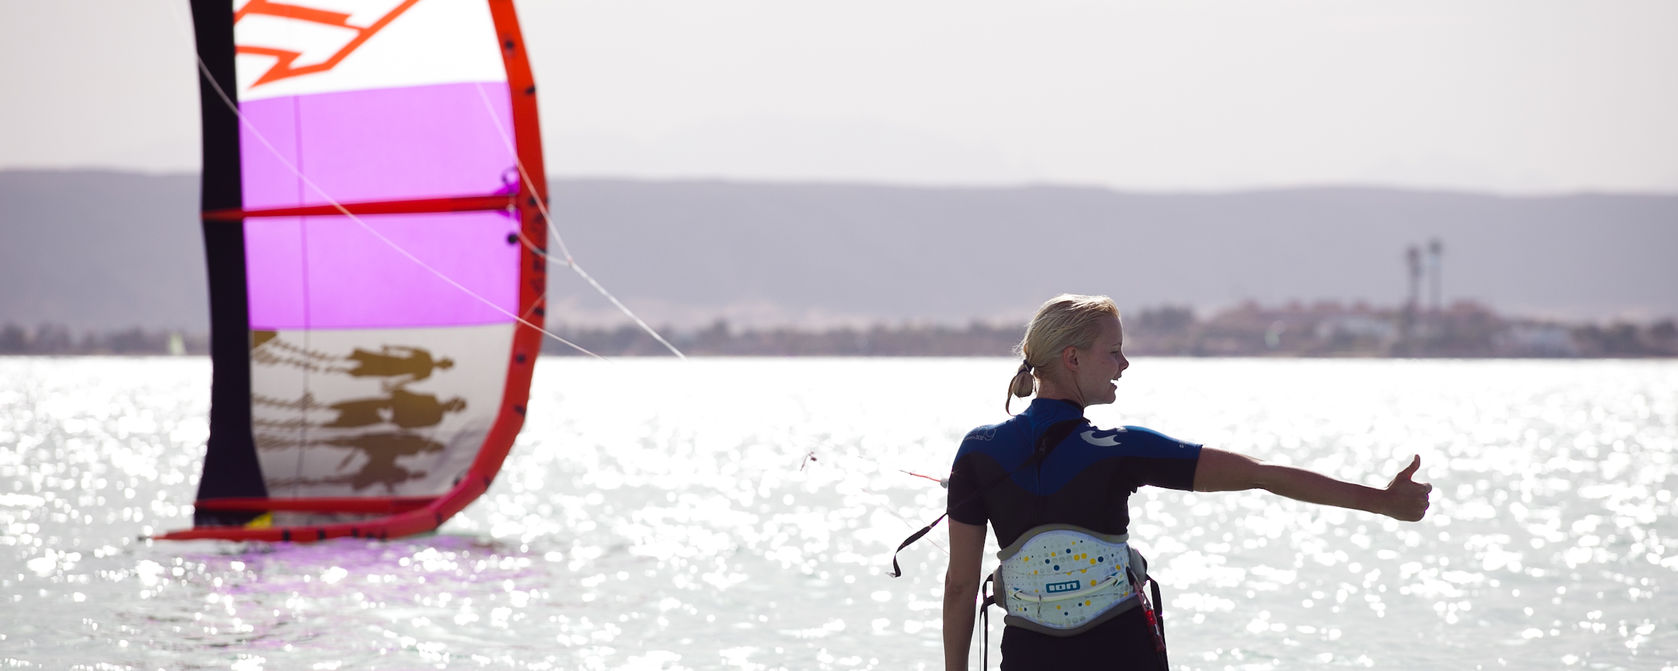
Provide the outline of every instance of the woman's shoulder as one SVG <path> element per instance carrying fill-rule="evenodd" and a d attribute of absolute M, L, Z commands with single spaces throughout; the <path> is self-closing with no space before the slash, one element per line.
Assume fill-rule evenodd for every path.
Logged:
<path fill-rule="evenodd" d="M 1009 433 L 1012 428 L 1019 423 L 1019 417 L 1015 416 L 1001 422 L 979 426 L 967 432 L 963 438 L 963 444 L 975 442 L 988 442 L 996 440 L 999 434 L 1005 436 Z"/>
<path fill-rule="evenodd" d="M 1159 431 L 1146 427 L 1131 425 L 1124 425 L 1115 430 L 1125 432 L 1134 436 L 1151 440 L 1158 440 L 1167 441 L 1175 443 L 1184 443 L 1189 442 L 1179 440 Z"/>
<path fill-rule="evenodd" d="M 1140 426 L 1125 425 L 1111 429 L 1096 427 L 1080 435 L 1085 442 L 1102 447 L 1117 447 L 1135 456 L 1186 457 L 1196 455 L 1201 444 L 1177 439 L 1155 430 Z"/>
<path fill-rule="evenodd" d="M 961 452 L 994 450 L 1019 441 L 1021 436 L 1029 431 L 1029 424 L 1023 415 L 1016 415 L 1000 422 L 979 426 L 967 432 L 961 441 Z"/>

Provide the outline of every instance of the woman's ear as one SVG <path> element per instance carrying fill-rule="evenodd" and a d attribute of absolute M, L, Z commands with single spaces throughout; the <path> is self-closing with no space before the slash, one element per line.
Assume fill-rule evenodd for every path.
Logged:
<path fill-rule="evenodd" d="M 1063 349 L 1061 355 L 1061 360 L 1064 367 L 1069 371 L 1075 371 L 1077 366 L 1077 347 L 1069 346 Z"/>

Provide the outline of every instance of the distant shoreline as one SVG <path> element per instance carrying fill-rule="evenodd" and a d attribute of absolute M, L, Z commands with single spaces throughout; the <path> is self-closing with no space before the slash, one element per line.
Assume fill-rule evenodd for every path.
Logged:
<path fill-rule="evenodd" d="M 1387 308 L 1329 303 L 1264 306 L 1249 302 L 1200 319 L 1187 307 L 1162 306 L 1124 314 L 1128 355 L 1135 356 L 1281 358 L 1623 359 L 1678 358 L 1678 325 L 1670 318 L 1649 322 L 1571 323 L 1500 316 L 1482 305 L 1464 301 L 1433 311 L 1412 306 Z M 757 357 L 1009 357 L 1022 332 L 1022 326 L 974 321 L 962 326 L 927 324 L 877 324 L 866 327 L 802 328 L 789 326 L 737 328 L 720 319 L 701 329 L 660 328 L 661 334 L 686 355 Z M 134 328 L 78 334 L 63 326 L 48 324 L 32 328 L 0 323 L 0 356 L 200 355 L 209 353 L 208 334 Z M 631 325 L 600 327 L 549 324 L 551 333 L 603 357 L 668 356 L 668 350 L 645 332 Z M 546 339 L 541 350 L 548 356 L 585 356 L 555 339 Z"/>
<path fill-rule="evenodd" d="M 1308 355 L 1219 355 L 1127 354 L 1131 359 L 1220 360 L 1383 361 L 1663 361 L 1678 360 L 1678 355 L 1560 357 L 1548 356 L 1418 356 Z M 821 354 L 715 354 L 684 352 L 685 357 L 696 359 L 770 359 L 774 358 L 849 359 L 975 359 L 982 358 L 1009 359 L 1013 355 L 932 355 L 898 354 L 843 355 Z M 25 359 L 57 360 L 111 358 L 136 359 L 209 359 L 208 352 L 175 355 L 164 352 L 132 353 L 86 353 L 35 354 L 27 353 L 0 353 L 0 360 Z M 608 358 L 639 359 L 674 358 L 667 351 L 662 354 L 652 353 L 628 353 L 602 356 Z M 544 350 L 542 359 L 586 360 L 586 357 L 564 355 Z"/>
<path fill-rule="evenodd" d="M 1508 314 L 1543 316 L 1573 322 L 1678 318 L 1678 270 L 1669 257 L 1678 244 L 1678 194 L 1583 194 L 1524 197 L 1343 186 L 1205 193 L 1133 192 L 1065 185 L 960 188 L 690 180 L 551 179 L 550 208 L 567 247 L 602 285 L 660 328 L 701 329 L 719 317 L 758 329 L 924 324 L 966 325 L 971 318 L 1020 323 L 1044 299 L 1064 291 L 1111 294 L 1128 316 L 1149 306 L 1187 306 L 1203 317 L 1249 299 L 1268 305 L 1327 299 L 1391 304 L 1471 298 Z M 0 172 L 0 324 L 55 325 L 107 335 L 131 327 L 206 334 L 210 327 L 198 179 L 192 176 L 68 170 L 51 172 Z M 608 328 L 628 319 L 580 279 L 556 267 L 548 271 L 548 318 Z M 1060 249 L 1045 272 L 1015 272 L 1045 225 L 1067 240 L 1088 241 Z"/>

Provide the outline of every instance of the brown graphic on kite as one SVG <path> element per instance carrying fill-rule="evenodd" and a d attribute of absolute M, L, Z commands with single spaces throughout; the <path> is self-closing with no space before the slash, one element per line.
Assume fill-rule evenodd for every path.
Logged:
<path fill-rule="evenodd" d="M 388 388 L 427 379 L 436 371 L 450 369 L 455 364 L 451 358 L 434 356 L 429 350 L 405 345 L 381 345 L 377 351 L 358 347 L 345 357 L 298 346 L 277 337 L 271 332 L 253 332 L 252 362 L 265 365 L 294 367 L 313 372 L 337 373 L 359 378 L 364 377 L 386 378 L 384 384 Z"/>
<path fill-rule="evenodd" d="M 441 402 L 436 395 L 409 392 L 402 387 L 391 389 L 389 397 L 358 399 L 331 404 L 328 408 L 337 411 L 338 415 L 333 421 L 318 425 L 322 427 L 358 427 L 386 423 L 409 429 L 435 426 L 441 423 L 446 413 L 462 411 L 466 406 L 466 400 L 457 397 Z"/>
<path fill-rule="evenodd" d="M 355 474 L 348 476 L 347 482 L 357 491 L 376 484 L 383 484 L 390 491 L 403 482 L 424 477 L 426 472 L 408 470 L 396 463 L 397 458 L 444 450 L 445 446 L 417 434 L 406 432 L 386 432 L 343 437 L 320 441 L 321 443 L 351 448 L 352 452 L 339 465 L 340 470 L 349 465 L 358 451 L 368 459 Z"/>
<path fill-rule="evenodd" d="M 293 399 L 252 393 L 252 408 L 265 408 L 252 418 L 252 425 L 263 429 L 252 434 L 257 447 L 265 451 L 292 449 L 309 450 L 348 448 L 349 452 L 335 469 L 340 474 L 319 478 L 274 479 L 269 482 L 270 487 L 345 484 L 358 491 L 381 484 L 392 493 L 400 484 L 425 477 L 427 472 L 406 468 L 397 461 L 444 450 L 446 446 L 430 437 L 449 414 L 463 411 L 468 403 L 461 397 L 443 399 L 434 394 L 410 391 L 407 385 L 430 378 L 435 372 L 452 368 L 455 362 L 423 348 L 400 345 L 382 345 L 375 349 L 356 347 L 347 355 L 315 350 L 289 342 L 274 331 L 252 331 L 251 361 L 260 365 L 297 368 L 310 373 L 377 380 L 383 395 L 324 402 L 307 391 Z M 360 466 L 350 466 L 361 455 Z M 366 428 L 366 432 L 346 431 Z M 365 389 L 366 383 L 354 384 Z"/>
<path fill-rule="evenodd" d="M 392 384 L 404 384 L 428 378 L 435 369 L 450 369 L 454 362 L 447 358 L 434 359 L 429 351 L 413 347 L 388 345 L 375 352 L 357 348 L 346 358 L 355 363 L 353 367 L 335 370 L 356 377 L 408 378 Z"/>
<path fill-rule="evenodd" d="M 388 396 L 348 400 L 330 404 L 318 404 L 309 393 L 294 401 L 257 395 L 252 396 L 252 405 L 294 410 L 304 413 L 310 410 L 333 411 L 337 413 L 333 419 L 320 423 L 307 422 L 304 415 L 289 419 L 253 418 L 252 423 L 256 426 L 286 428 L 354 428 L 386 423 L 408 429 L 431 427 L 441 424 L 446 414 L 463 411 L 467 406 L 466 400 L 458 397 L 443 401 L 433 394 L 410 392 L 401 386 L 389 390 Z"/>
<path fill-rule="evenodd" d="M 334 477 L 289 479 L 270 482 L 271 486 L 280 487 L 301 485 L 348 484 L 357 491 L 376 485 L 384 485 L 387 491 L 392 493 L 399 484 L 425 477 L 427 472 L 406 469 L 396 462 L 400 458 L 445 450 L 444 445 L 416 433 L 401 431 L 390 431 L 315 439 L 307 446 L 269 436 L 257 436 L 258 446 L 266 449 L 339 447 L 351 450 L 337 466 L 339 472 L 350 465 L 358 454 L 367 458 L 356 472 Z"/>

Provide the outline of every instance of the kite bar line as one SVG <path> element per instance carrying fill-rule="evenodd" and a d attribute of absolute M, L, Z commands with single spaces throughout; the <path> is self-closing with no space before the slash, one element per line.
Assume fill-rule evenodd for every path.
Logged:
<path fill-rule="evenodd" d="M 938 478 L 933 476 L 917 473 L 902 469 L 897 469 L 901 472 L 908 475 L 928 480 L 940 484 L 941 487 L 948 489 L 949 484 L 947 478 Z"/>
<path fill-rule="evenodd" d="M 648 334 L 679 358 L 686 359 L 685 355 L 647 324 L 595 279 L 574 259 L 549 212 L 547 202 L 543 199 L 536 199 L 536 204 L 551 237 L 558 246 L 566 265 Z M 474 83 L 475 87 L 488 115 L 514 161 L 522 182 L 534 194 L 536 189 L 523 163 L 512 144 L 512 138 L 494 111 L 493 106 L 481 83 Z M 540 255 L 546 260 L 552 257 L 547 251 L 536 246 L 520 231 L 518 235 L 522 243 L 534 253 Z"/>
<path fill-rule="evenodd" d="M 868 482 L 873 480 L 873 476 L 864 476 L 845 466 L 837 464 L 830 458 L 825 461 L 818 461 L 816 451 L 809 451 L 804 454 L 800 461 L 799 471 L 804 472 L 813 462 L 831 466 L 843 473 L 849 479 L 855 479 L 859 482 Z M 896 470 L 902 473 L 916 477 L 938 482 L 947 488 L 947 483 L 937 478 L 901 469 L 890 469 L 878 461 L 863 455 L 854 455 L 853 458 L 870 463 L 880 470 Z M 904 523 L 906 528 L 914 528 L 915 523 L 906 517 L 893 507 L 885 505 L 884 510 Z M 859 489 L 865 493 L 889 499 L 889 495 L 884 492 L 873 489 L 865 485 L 859 485 Z M 925 541 L 948 555 L 950 551 L 935 538 L 930 538 Z"/>

